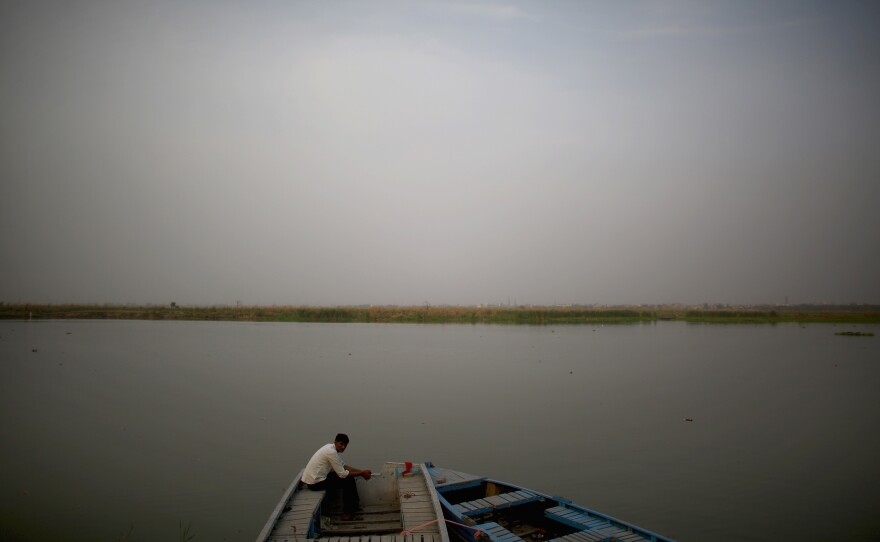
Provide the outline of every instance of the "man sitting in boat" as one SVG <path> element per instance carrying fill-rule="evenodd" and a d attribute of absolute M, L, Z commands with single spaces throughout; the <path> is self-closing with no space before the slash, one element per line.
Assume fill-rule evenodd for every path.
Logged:
<path fill-rule="evenodd" d="M 349 438 L 346 434 L 340 433 L 334 438 L 334 443 L 323 446 L 315 452 L 305 468 L 301 481 L 311 490 L 326 490 L 330 493 L 342 488 L 343 498 L 343 520 L 352 520 L 359 507 L 359 498 L 355 482 L 356 477 L 360 476 L 369 481 L 372 474 L 370 470 L 361 470 L 345 464 L 341 456 L 349 442 Z"/>

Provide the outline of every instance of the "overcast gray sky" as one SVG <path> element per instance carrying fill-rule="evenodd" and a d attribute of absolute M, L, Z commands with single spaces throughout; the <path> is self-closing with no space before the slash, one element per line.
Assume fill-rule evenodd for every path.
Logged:
<path fill-rule="evenodd" d="M 97 1 L 4 2 L 0 8 L 0 301 L 216 304 L 377 304 L 736 303 L 795 302 L 880 303 L 880 5 L 875 2 L 744 1 L 494 2 Z"/>

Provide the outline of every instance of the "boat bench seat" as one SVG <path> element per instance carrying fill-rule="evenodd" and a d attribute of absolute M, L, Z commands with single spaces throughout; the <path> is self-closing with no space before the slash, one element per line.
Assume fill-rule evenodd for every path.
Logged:
<path fill-rule="evenodd" d="M 633 542 L 649 540 L 639 534 L 612 524 L 608 520 L 591 516 L 562 506 L 547 508 L 544 513 L 546 517 L 553 519 L 574 528 L 581 529 L 580 531 L 551 540 L 550 542 L 600 542 L 611 539 L 623 542 Z"/>
<path fill-rule="evenodd" d="M 458 512 L 466 516 L 476 515 L 496 510 L 539 500 L 541 497 L 535 493 L 525 490 L 520 490 L 512 492 L 505 493 L 456 504 L 454 506 Z"/>
<path fill-rule="evenodd" d="M 547 508 L 544 513 L 547 517 L 576 528 L 581 529 L 588 529 L 601 527 L 610 525 L 607 520 L 600 518 L 592 517 L 574 510 L 560 506 Z"/>
<path fill-rule="evenodd" d="M 513 533 L 504 527 L 495 522 L 490 522 L 477 525 L 473 528 L 476 528 L 487 534 L 492 542 L 524 542 L 522 538 Z"/>

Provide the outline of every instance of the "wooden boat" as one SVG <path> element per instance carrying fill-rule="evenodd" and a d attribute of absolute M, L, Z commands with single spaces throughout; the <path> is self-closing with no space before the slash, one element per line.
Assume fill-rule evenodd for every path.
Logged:
<path fill-rule="evenodd" d="M 299 485 L 303 472 L 299 473 L 285 492 L 257 538 L 257 542 L 304 542 L 308 540 L 319 540 L 323 542 L 450 542 L 436 490 L 424 466 L 401 463 L 386 463 L 380 472 L 374 472 L 369 482 L 359 478 L 356 480 L 362 510 L 351 520 L 343 521 L 341 495 L 328 496 L 325 491 L 313 491 Z"/>
<path fill-rule="evenodd" d="M 437 493 L 452 535 L 467 542 L 572 542 L 646 542 L 673 542 L 668 538 L 601 513 L 576 505 L 565 499 L 550 496 L 511 484 L 438 467 L 427 462 L 427 469 Z"/>

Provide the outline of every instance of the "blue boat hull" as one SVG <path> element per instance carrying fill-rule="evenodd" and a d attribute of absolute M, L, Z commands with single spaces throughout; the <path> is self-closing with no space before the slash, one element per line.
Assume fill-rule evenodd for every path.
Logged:
<path fill-rule="evenodd" d="M 431 479 L 435 486 L 450 533 L 463 542 L 671 542 L 672 539 L 590 509 L 575 504 L 565 499 L 551 496 L 508 483 L 441 468 L 426 462 Z"/>

